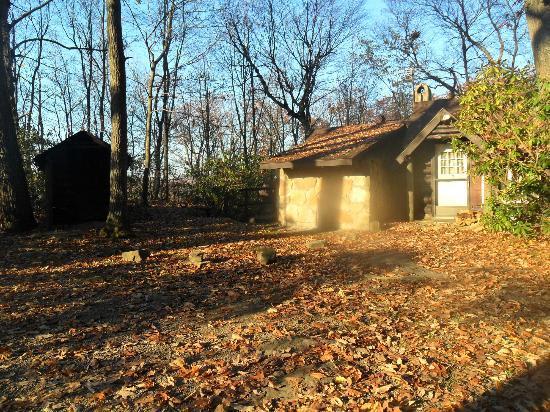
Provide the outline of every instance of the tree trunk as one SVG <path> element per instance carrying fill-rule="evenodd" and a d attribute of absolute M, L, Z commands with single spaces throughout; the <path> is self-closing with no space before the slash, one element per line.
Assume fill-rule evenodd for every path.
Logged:
<path fill-rule="evenodd" d="M 141 202 L 143 206 L 148 206 L 149 190 L 149 182 L 151 159 L 151 129 L 153 105 L 153 85 L 156 68 L 156 64 L 151 66 L 147 88 L 147 108 L 146 117 L 145 140 L 144 168 L 142 186 Z"/>
<path fill-rule="evenodd" d="M 167 188 L 168 182 L 168 146 L 170 122 L 169 104 L 170 98 L 170 72 L 168 62 L 168 55 L 165 53 L 163 60 L 163 73 L 164 77 L 163 82 L 163 91 L 162 114 L 163 120 L 161 129 L 162 137 L 163 161 L 162 172 L 163 170 L 163 179 Z M 162 190 L 161 185 L 159 180 L 159 189 L 162 191 L 161 196 L 165 203 L 168 199 L 166 190 Z"/>
<path fill-rule="evenodd" d="M 110 76 L 111 112 L 112 131 L 111 136 L 111 159 L 109 212 L 106 223 L 105 230 L 108 235 L 118 237 L 122 235 L 126 226 L 127 184 L 127 121 L 125 61 L 122 32 L 120 0 L 107 0 L 107 27 Z"/>
<path fill-rule="evenodd" d="M 0 230 L 11 231 L 18 231 L 28 229 L 35 225 L 29 193 L 20 150 L 17 140 L 17 118 L 13 85 L 11 62 L 11 54 L 9 40 L 10 27 L 8 23 L 9 0 L 0 0 L 0 95 L 4 101 L 0 105 Z"/>
<path fill-rule="evenodd" d="M 170 120 L 171 118 L 168 114 L 163 125 L 163 176 L 162 180 L 163 180 L 162 192 L 161 196 L 163 201 L 166 202 L 169 200 L 169 188 L 168 184 L 169 174 L 169 161 L 168 157 L 169 153 L 169 138 Z"/>
<path fill-rule="evenodd" d="M 164 114 L 162 113 L 159 119 L 158 114 L 159 93 L 162 90 L 160 85 L 158 89 L 157 89 L 154 101 L 154 110 L 156 117 L 156 130 L 152 134 L 156 134 L 156 138 L 154 147 L 153 151 L 154 169 L 151 197 L 152 200 L 157 201 L 160 189 L 161 171 L 162 129 L 163 131 Z M 164 82 L 164 75 L 162 80 Z"/>
<path fill-rule="evenodd" d="M 525 6 L 526 18 L 532 46 L 535 66 L 538 77 L 544 80 L 550 80 L 550 2 L 547 0 L 525 0 Z"/>
<path fill-rule="evenodd" d="M 105 16 L 106 12 L 104 3 L 101 18 L 101 46 L 103 50 L 101 52 L 101 91 L 99 101 L 99 108 L 100 130 L 99 136 L 101 140 L 104 140 L 105 126 L 105 116 L 104 112 L 106 92 L 107 72 L 106 59 L 107 61 L 107 50 L 106 52 L 107 45 L 105 37 Z"/>
<path fill-rule="evenodd" d="M 301 126 L 304 133 L 304 139 L 307 139 L 313 133 L 314 129 L 311 119 L 311 116 L 305 115 L 301 116 L 298 120 L 299 121 Z"/>
<path fill-rule="evenodd" d="M 149 183 L 151 156 L 150 150 L 151 142 L 152 105 L 153 101 L 152 92 L 156 69 L 156 67 L 161 60 L 168 51 L 172 35 L 172 26 L 175 9 L 175 2 L 171 1 L 170 11 L 167 10 L 167 1 L 164 2 L 163 24 L 166 29 L 163 44 L 164 46 L 162 51 L 158 57 L 154 59 L 150 44 L 146 43 L 150 60 L 150 72 L 147 90 L 148 96 L 146 119 L 145 149 L 144 170 L 142 188 L 142 196 L 141 201 L 143 206 L 148 206 L 149 188 Z"/>

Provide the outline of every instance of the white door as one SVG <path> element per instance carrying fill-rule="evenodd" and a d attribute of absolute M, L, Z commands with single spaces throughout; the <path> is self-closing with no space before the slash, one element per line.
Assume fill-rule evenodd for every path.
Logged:
<path fill-rule="evenodd" d="M 454 217 L 459 210 L 468 208 L 468 177 L 467 173 L 468 161 L 466 155 L 460 152 L 454 151 L 450 145 L 441 145 L 437 147 L 436 153 L 437 157 L 436 162 L 436 179 L 435 183 L 436 189 L 436 217 Z"/>

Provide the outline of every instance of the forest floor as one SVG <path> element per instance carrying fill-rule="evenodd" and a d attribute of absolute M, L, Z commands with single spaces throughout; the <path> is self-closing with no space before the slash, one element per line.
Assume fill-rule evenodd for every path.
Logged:
<path fill-rule="evenodd" d="M 66 230 L 0 237 L 0 411 L 15 410 L 293 410 L 542 410 L 550 408 L 550 272 L 549 239 L 525 240 L 506 235 L 480 232 L 450 224 L 401 223 L 378 233 L 338 231 L 324 233 L 292 232 L 268 225 L 248 225 L 222 219 L 188 218 L 177 210 L 152 209 L 152 217 L 134 223 L 135 237 L 113 242 L 101 238 L 93 225 Z M 123 263 L 120 252 L 140 247 L 152 252 L 146 263 Z M 255 259 L 255 247 L 271 246 L 279 253 L 276 262 L 263 267 Z M 198 269 L 188 263 L 187 256 L 194 247 L 203 249 L 209 262 Z M 326 239 L 326 247 L 310 250 L 306 244 L 313 239 Z"/>

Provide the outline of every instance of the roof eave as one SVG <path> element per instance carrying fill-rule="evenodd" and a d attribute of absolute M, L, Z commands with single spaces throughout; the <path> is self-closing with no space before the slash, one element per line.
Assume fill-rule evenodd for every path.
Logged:
<path fill-rule="evenodd" d="M 330 167 L 345 166 L 349 166 L 353 165 L 353 159 L 351 158 L 335 158 L 333 159 L 319 159 L 315 160 L 314 165 L 320 167 Z"/>
<path fill-rule="evenodd" d="M 275 162 L 265 161 L 267 162 L 262 162 L 260 165 L 260 169 L 264 170 L 283 169 L 293 169 L 294 167 L 294 163 L 292 162 Z"/>

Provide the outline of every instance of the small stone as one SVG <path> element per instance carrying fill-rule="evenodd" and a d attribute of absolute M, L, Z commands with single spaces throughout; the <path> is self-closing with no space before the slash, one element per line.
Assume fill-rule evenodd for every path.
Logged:
<path fill-rule="evenodd" d="M 324 240 L 314 240 L 307 243 L 308 250 L 309 249 L 321 249 L 325 247 L 326 245 L 326 241 Z"/>
<path fill-rule="evenodd" d="M 150 254 L 148 251 L 141 249 L 137 250 L 129 251 L 122 253 L 122 257 L 123 261 L 130 262 L 140 263 L 144 261 L 148 258 Z"/>
<path fill-rule="evenodd" d="M 484 229 L 483 225 L 481 223 L 477 222 L 471 226 L 471 230 L 472 230 L 477 233 L 482 232 Z"/>
<path fill-rule="evenodd" d="M 334 382 L 340 385 L 343 385 L 349 382 L 347 380 L 345 377 L 341 376 L 337 376 L 334 378 Z"/>
<path fill-rule="evenodd" d="M 221 403 L 219 404 L 218 404 L 214 410 L 214 412 L 225 412 L 230 410 L 229 406 L 225 405 Z"/>
<path fill-rule="evenodd" d="M 204 252 L 201 250 L 195 249 L 190 252 L 188 258 L 190 263 L 197 267 L 201 268 L 201 265 L 205 263 L 204 258 Z"/>
<path fill-rule="evenodd" d="M 233 341 L 239 341 L 243 340 L 243 337 L 237 334 L 233 333 L 230 338 Z"/>
<path fill-rule="evenodd" d="M 275 260 L 276 256 L 276 252 L 273 248 L 265 247 L 261 247 L 257 249 L 256 250 L 256 255 L 257 259 L 261 264 L 266 265 L 271 263 Z"/>

